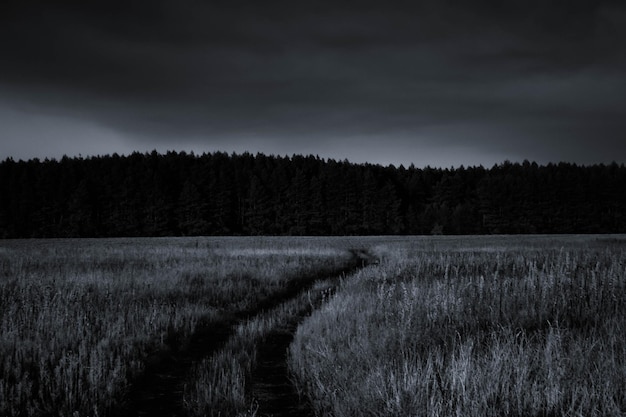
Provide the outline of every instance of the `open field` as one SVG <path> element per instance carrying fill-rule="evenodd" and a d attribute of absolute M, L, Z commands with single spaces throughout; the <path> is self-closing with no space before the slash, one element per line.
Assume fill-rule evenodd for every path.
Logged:
<path fill-rule="evenodd" d="M 350 277 L 334 297 L 300 326 L 290 350 L 290 365 L 302 390 L 312 399 L 317 415 L 348 416 L 626 416 L 626 240 L 618 237 L 547 237 L 481 237 L 425 239 L 379 245 L 374 249 L 383 260 L 380 265 L 367 267 Z"/>
<path fill-rule="evenodd" d="M 622 236 L 498 236 L 484 237 L 242 238 L 201 238 L 34 240 L 0 241 L 0 416 L 135 416 L 140 415 L 215 416 L 307 416 L 457 416 L 613 416 L 626 414 L 626 340 L 626 238 Z"/>
<path fill-rule="evenodd" d="M 0 416 L 33 416 L 56 415 L 97 416 L 114 415 L 130 407 L 129 387 L 151 366 L 157 369 L 177 352 L 186 352 L 196 333 L 217 323 L 233 323 L 237 315 L 253 314 L 257 309 L 272 307 L 276 301 L 299 288 L 302 282 L 345 268 L 352 256 L 346 249 L 350 245 L 344 240 L 316 239 L 313 244 L 305 239 L 281 239 L 196 238 L 192 239 L 127 239 L 0 241 Z"/>

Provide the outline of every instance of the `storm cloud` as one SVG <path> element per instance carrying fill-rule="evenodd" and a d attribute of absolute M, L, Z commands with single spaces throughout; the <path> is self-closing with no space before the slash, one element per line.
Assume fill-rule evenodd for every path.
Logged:
<path fill-rule="evenodd" d="M 172 149 L 197 151 L 230 150 L 280 154 L 311 153 L 326 157 L 385 163 L 443 166 L 451 165 L 490 164 L 505 159 L 588 163 L 626 161 L 626 9 L 616 1 L 500 1 L 346 2 L 216 2 L 165 0 L 161 1 L 65 2 L 8 2 L 0 14 L 0 157 L 13 156 L 20 158 Z"/>

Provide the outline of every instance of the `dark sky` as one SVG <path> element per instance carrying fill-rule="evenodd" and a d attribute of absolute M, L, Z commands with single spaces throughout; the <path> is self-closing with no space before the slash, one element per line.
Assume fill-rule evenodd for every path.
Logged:
<path fill-rule="evenodd" d="M 306 2 L 165 0 L 47 1 L 10 0 L 0 5 L 0 158 L 20 159 L 160 150 L 263 152 L 267 154 L 315 154 L 327 158 L 423 166 L 491 165 L 505 160 L 518 161 L 595 163 L 626 162 L 626 8 L 622 2 L 595 0 L 530 0 L 326 1 Z"/>

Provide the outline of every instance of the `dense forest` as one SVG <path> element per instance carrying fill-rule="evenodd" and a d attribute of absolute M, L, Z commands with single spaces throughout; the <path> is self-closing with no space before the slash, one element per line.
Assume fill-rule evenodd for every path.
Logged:
<path fill-rule="evenodd" d="M 446 169 L 384 166 L 323 159 L 313 156 L 282 157 L 265 155 L 213 153 L 198 155 L 182 152 L 154 153 L 47 160 L 14 161 L 10 158 L 0 162 L 0 238 L 198 235 L 328 235 L 415 234 L 626 233 L 626 166 L 617 164 L 585 166 L 563 163 L 542 166 L 526 161 L 522 164 L 506 162 L 488 169 L 481 167 Z"/>

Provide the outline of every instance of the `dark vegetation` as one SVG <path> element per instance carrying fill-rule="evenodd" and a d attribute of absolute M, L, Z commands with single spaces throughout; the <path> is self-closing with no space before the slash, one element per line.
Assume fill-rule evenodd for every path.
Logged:
<path fill-rule="evenodd" d="M 328 276 L 343 275 L 353 272 L 361 262 L 361 258 L 354 252 L 352 258 L 343 265 L 321 268 L 317 271 L 287 282 L 284 290 L 276 292 L 261 302 L 244 310 L 231 313 L 229 317 L 225 315 L 218 320 L 198 323 L 188 343 L 184 346 L 166 350 L 149 359 L 144 375 L 135 383 L 126 399 L 124 408 L 115 414 L 124 417 L 166 415 L 170 417 L 187 415 L 183 407 L 183 396 L 185 379 L 193 364 L 213 354 L 225 345 L 236 329 L 238 323 L 245 322 L 290 300 L 309 289 L 318 281 Z M 267 353 L 268 358 L 264 363 L 266 367 L 281 366 L 287 376 L 286 351 L 289 343 L 283 346 L 278 344 L 272 347 L 280 349 Z M 293 337 L 296 325 L 286 335 L 289 342 Z M 279 364 L 274 363 L 280 358 L 284 359 Z M 279 354 L 277 358 L 268 353 Z"/>
<path fill-rule="evenodd" d="M 278 157 L 262 155 L 216 153 L 199 155 L 171 152 L 164 155 L 153 152 L 149 154 L 135 153 L 129 156 L 111 156 L 21 161 L 6 160 L 0 163 L 0 237 L 78 237 L 200 235 L 324 235 L 554 233 L 626 233 L 626 167 L 622 164 L 583 166 L 564 163 L 541 166 L 526 161 L 522 164 L 504 163 L 488 169 L 481 167 L 447 169 L 383 166 L 322 159 L 311 156 Z"/>
<path fill-rule="evenodd" d="M 196 400 L 185 387 L 195 386 L 198 393 L 232 390 L 231 379 L 222 379 L 229 384 L 214 382 L 222 374 L 206 373 L 206 378 L 197 379 L 188 374 L 201 362 L 213 363 L 217 353 L 222 353 L 229 365 L 239 365 L 262 336 L 265 329 L 270 329 L 292 310 L 308 305 L 309 289 L 315 293 L 318 283 L 340 273 L 347 274 L 363 261 L 363 251 L 349 252 L 353 238 L 333 238 L 209 237 L 205 238 L 40 239 L 0 240 L 0 412 L 0 416 L 95 416 L 182 415 L 182 407 L 205 411 L 204 402 Z M 241 388 L 243 407 L 247 406 L 246 392 Z M 227 415 L 222 408 L 215 408 L 216 415 Z M 220 347 L 228 338 L 227 351 Z"/>

